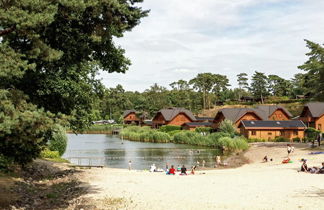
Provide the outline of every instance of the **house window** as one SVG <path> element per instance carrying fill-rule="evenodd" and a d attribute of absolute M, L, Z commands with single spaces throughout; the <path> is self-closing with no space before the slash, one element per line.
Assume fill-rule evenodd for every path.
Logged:
<path fill-rule="evenodd" d="M 285 135 L 285 132 L 284 131 L 280 131 L 280 135 L 283 136 Z"/>
<path fill-rule="evenodd" d="M 298 131 L 296 129 L 294 132 L 294 135 L 298 136 L 296 135 L 298 135 Z"/>
<path fill-rule="evenodd" d="M 268 132 L 268 135 L 272 135 L 272 132 Z"/>
<path fill-rule="evenodd" d="M 322 125 L 320 124 L 318 124 L 318 130 L 321 130 L 322 129 Z"/>
<path fill-rule="evenodd" d="M 256 135 L 256 131 L 252 131 L 252 135 Z"/>

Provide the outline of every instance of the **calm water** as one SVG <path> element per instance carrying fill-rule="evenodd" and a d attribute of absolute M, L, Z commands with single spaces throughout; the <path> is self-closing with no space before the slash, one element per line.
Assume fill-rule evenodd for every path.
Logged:
<path fill-rule="evenodd" d="M 201 166 L 204 159 L 206 167 L 213 167 L 215 163 L 215 157 L 221 153 L 218 150 L 209 148 L 186 145 L 167 143 L 147 143 L 123 140 L 123 141 L 116 136 L 96 134 L 88 134 L 80 135 L 68 134 L 68 143 L 66 151 L 63 157 L 70 159 L 71 163 L 78 164 L 88 165 L 90 160 L 86 157 L 95 157 L 99 159 L 92 159 L 92 165 L 101 164 L 114 168 L 128 168 L 128 163 L 131 159 L 133 169 L 149 169 L 150 165 L 154 163 L 158 168 L 165 168 L 166 163 L 175 165 L 175 166 L 184 164 L 188 169 L 199 161 Z M 75 157 L 83 157 L 86 159 L 79 160 Z"/>

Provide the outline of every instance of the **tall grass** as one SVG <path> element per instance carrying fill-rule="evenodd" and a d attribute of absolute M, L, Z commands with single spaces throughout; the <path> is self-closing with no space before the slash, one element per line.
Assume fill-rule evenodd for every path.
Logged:
<path fill-rule="evenodd" d="M 125 128 L 121 131 L 120 135 L 124 138 L 129 140 L 146 142 L 165 143 L 167 143 L 171 141 L 171 137 L 168 133 L 162 132 L 158 130 L 154 130 L 148 127 L 141 127 L 135 126 L 132 126 Z"/>
<path fill-rule="evenodd" d="M 172 131 L 168 133 L 146 127 L 131 126 L 123 129 L 120 134 L 123 138 L 129 140 L 145 142 L 166 143 L 171 142 L 181 144 L 187 144 L 192 145 L 212 147 L 217 148 L 228 151 L 246 150 L 248 148 L 248 144 L 245 138 L 239 137 L 232 137 L 232 134 L 221 132 L 213 133 L 209 135 L 203 135 L 199 133 L 191 131 Z"/>

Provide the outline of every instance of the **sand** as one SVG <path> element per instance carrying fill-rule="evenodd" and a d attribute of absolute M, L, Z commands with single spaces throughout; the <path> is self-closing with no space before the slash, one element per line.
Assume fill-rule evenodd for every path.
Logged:
<path fill-rule="evenodd" d="M 168 176 L 163 173 L 152 173 L 145 171 L 131 171 L 120 169 L 113 169 L 109 168 L 85 170 L 85 173 L 80 174 L 82 180 L 90 184 L 91 192 L 86 196 L 94 199 L 115 198 L 122 198 L 127 203 L 121 208 L 126 209 L 313 209 L 324 209 L 324 174 L 310 174 L 301 172 L 297 172 L 301 164 L 299 161 L 302 157 L 308 159 L 308 166 L 320 166 L 324 159 L 324 155 L 308 155 L 309 151 L 305 145 L 295 145 L 295 152 L 289 156 L 293 161 L 293 163 L 287 164 L 281 164 L 282 159 L 287 156 L 286 147 L 284 144 L 259 143 L 254 145 L 243 155 L 248 159 L 250 163 L 237 168 L 217 170 L 197 171 L 196 175 L 180 176 Z M 274 159 L 274 161 L 265 163 L 260 163 L 265 154 Z"/>

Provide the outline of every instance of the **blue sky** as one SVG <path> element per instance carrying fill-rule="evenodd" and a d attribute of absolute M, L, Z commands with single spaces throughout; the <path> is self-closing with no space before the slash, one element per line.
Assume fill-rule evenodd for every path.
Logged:
<path fill-rule="evenodd" d="M 120 83 L 127 90 L 133 90 L 143 91 L 154 83 L 170 88 L 169 84 L 180 79 L 190 80 L 199 73 L 208 72 L 227 75 L 233 88 L 237 86 L 236 75 L 243 72 L 251 76 L 255 70 L 270 74 L 276 74 L 287 79 L 291 78 L 295 74 L 301 72 L 297 67 L 307 60 L 305 54 L 308 50 L 305 46 L 304 38 L 320 43 L 324 43 L 324 1 L 320 0 L 197 0 L 193 1 L 183 0 L 145 0 L 141 7 L 151 10 L 149 16 L 143 19 L 141 24 L 126 34 L 123 38 L 115 39 L 116 43 L 126 50 L 126 56 L 131 59 L 132 63 L 127 74 L 103 73 L 99 75 L 106 87 L 113 87 Z"/>

